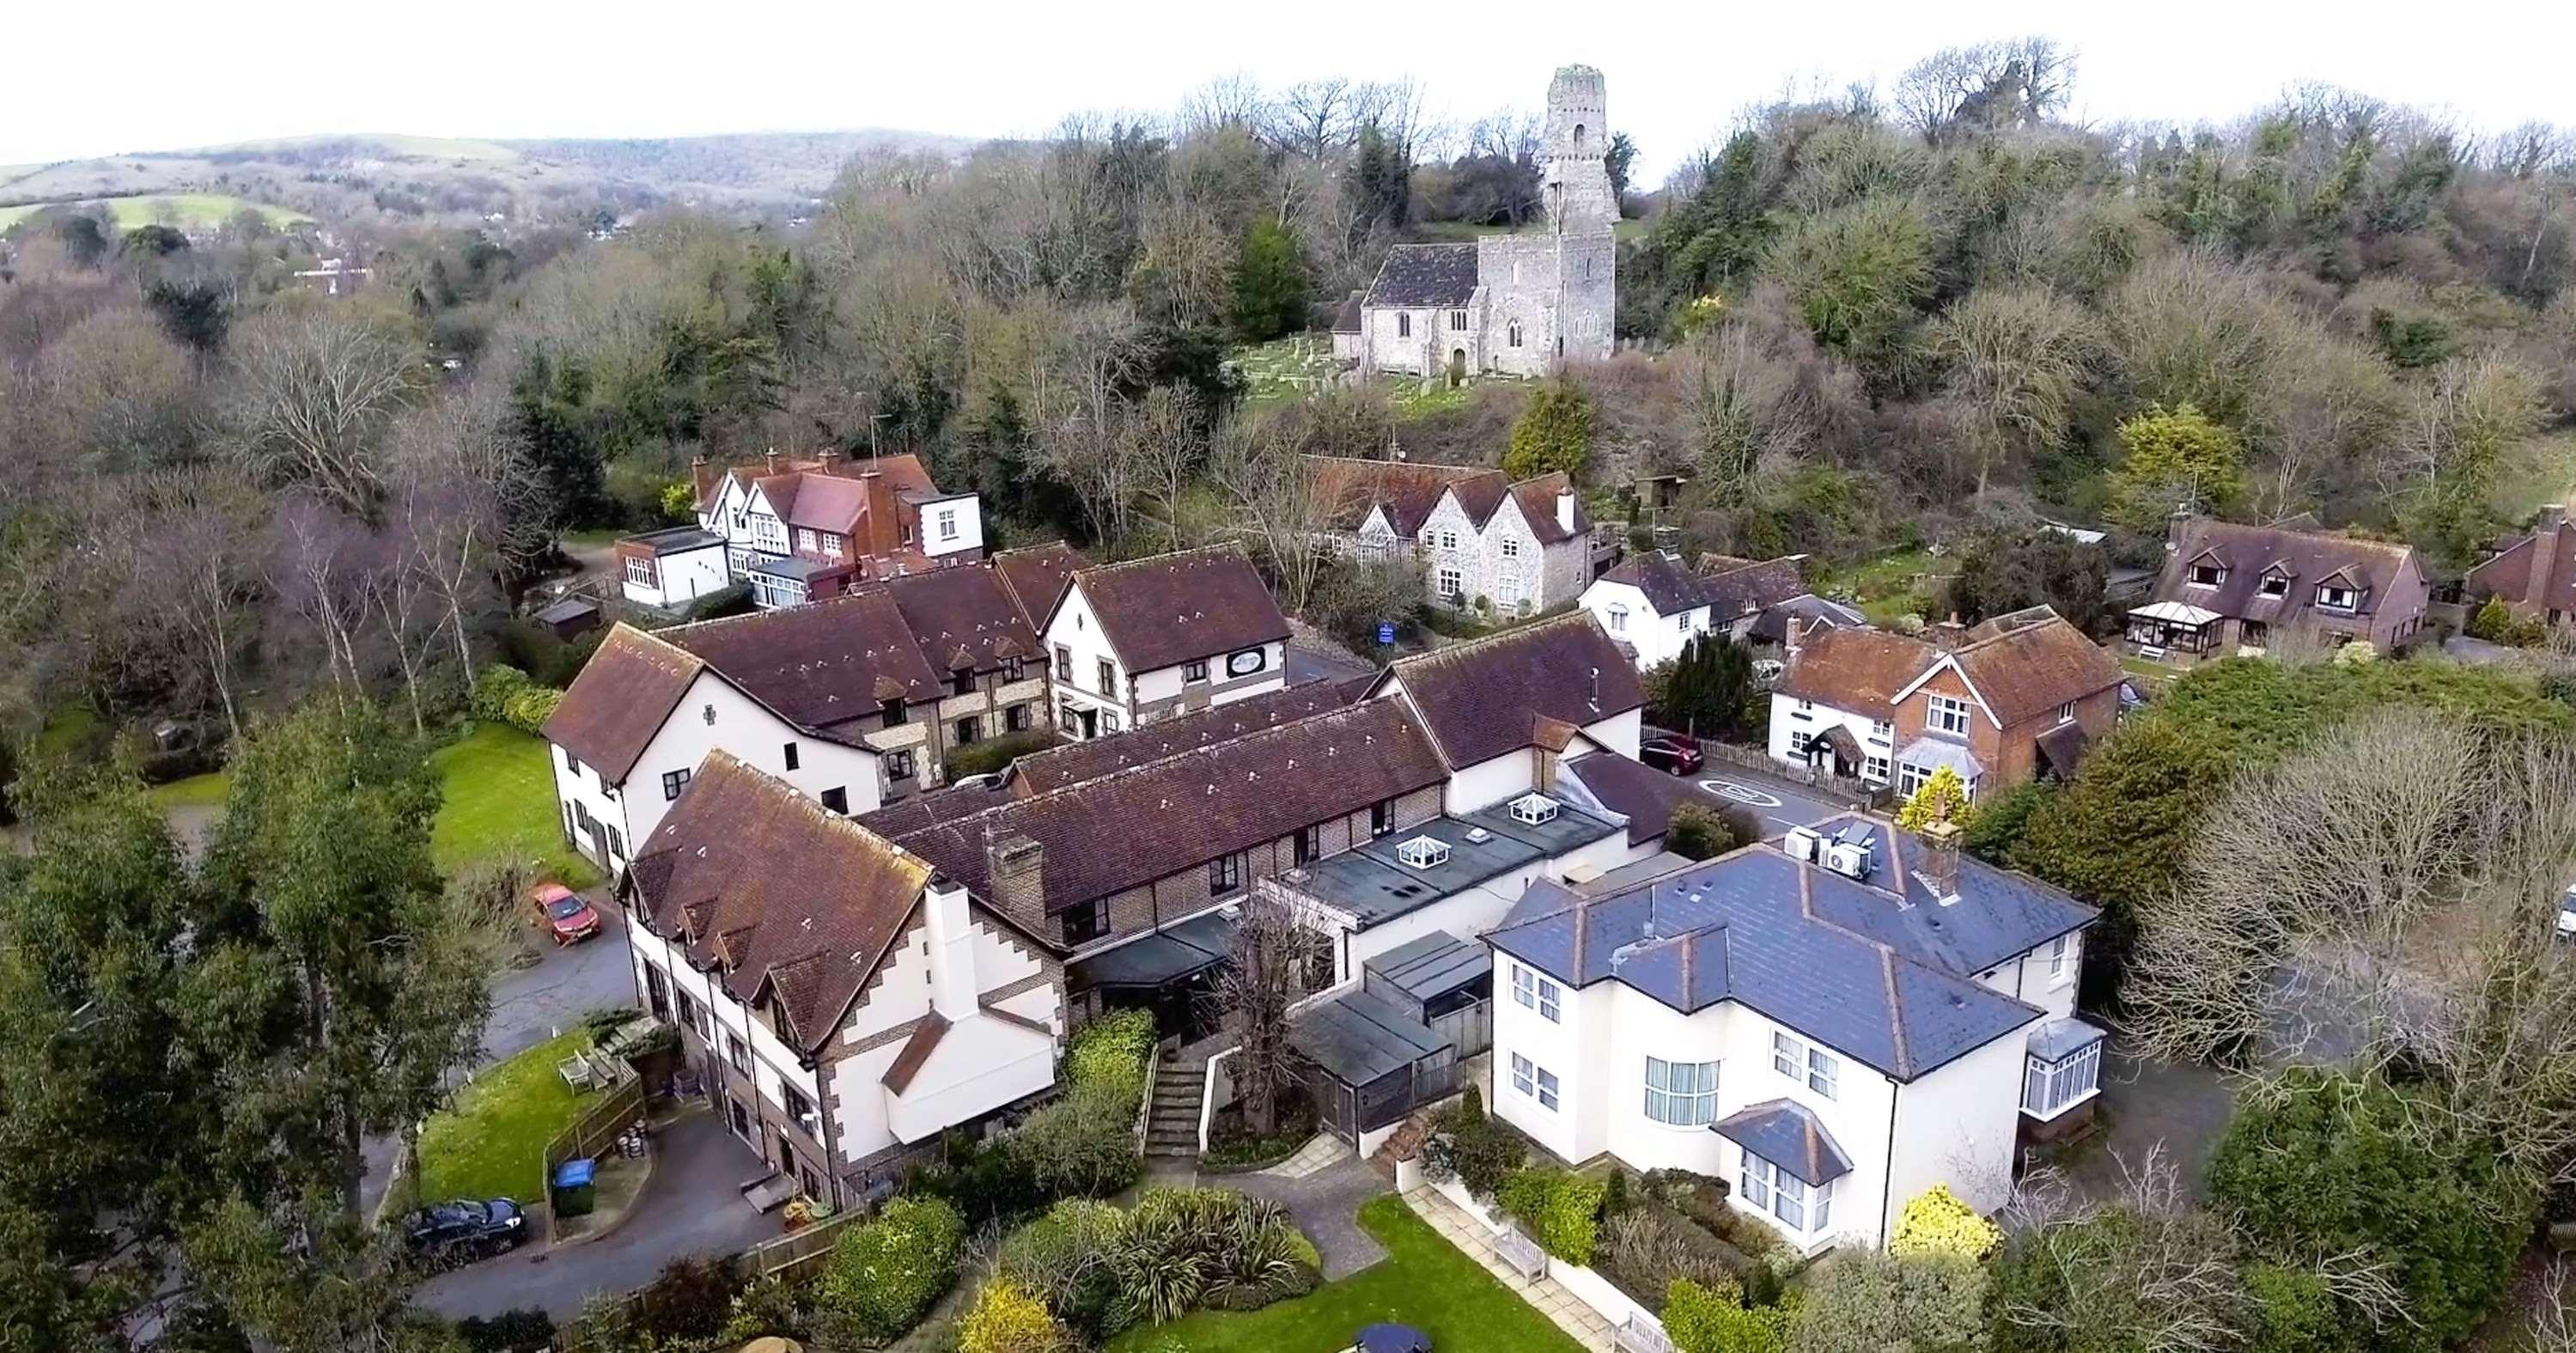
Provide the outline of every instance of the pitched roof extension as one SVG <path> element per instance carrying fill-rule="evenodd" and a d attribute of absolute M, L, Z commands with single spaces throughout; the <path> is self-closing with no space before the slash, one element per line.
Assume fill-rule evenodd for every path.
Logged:
<path fill-rule="evenodd" d="M 1382 693 L 1397 683 L 1420 711 L 1449 766 L 1461 768 L 1537 744 L 1549 719 L 1580 728 L 1643 706 L 1644 696 L 1633 665 L 1588 612 L 1579 612 L 1514 628 L 1502 634 L 1397 661 L 1381 674 L 1371 692 Z"/>
<path fill-rule="evenodd" d="M 1227 544 L 1075 570 L 1070 586 L 1079 588 L 1114 651 L 1131 672 L 1147 672 L 1287 639 L 1289 625 L 1267 587 L 1240 546 Z"/>
<path fill-rule="evenodd" d="M 614 627 L 569 687 L 542 729 L 542 736 L 599 770 L 606 783 L 621 784 L 706 664 L 699 657 L 622 622 Z"/>
<path fill-rule="evenodd" d="M 1600 581 L 1626 585 L 1637 589 L 1658 616 L 1676 616 L 1714 603 L 1715 591 L 1709 578 L 1684 568 L 1677 558 L 1663 552 L 1650 550 L 1634 554 L 1601 575 Z"/>

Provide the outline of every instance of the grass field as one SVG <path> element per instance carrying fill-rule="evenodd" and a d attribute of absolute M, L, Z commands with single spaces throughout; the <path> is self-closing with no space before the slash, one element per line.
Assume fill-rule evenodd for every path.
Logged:
<path fill-rule="evenodd" d="M 1248 1313 L 1201 1312 L 1169 1324 L 1135 1328 L 1108 1345 L 1110 1353 L 1154 1353 L 1168 1347 L 1193 1353 L 1335 1353 L 1348 1348 L 1360 1327 L 1379 1322 L 1407 1323 L 1427 1333 L 1435 1349 L 1498 1353 L 1577 1353 L 1581 1346 L 1418 1218 L 1395 1196 L 1379 1196 L 1360 1207 L 1359 1222 L 1389 1253 L 1383 1262 L 1308 1295 Z"/>
<path fill-rule="evenodd" d="M 256 203 L 240 197 L 209 194 L 180 194 L 93 199 L 106 202 L 112 209 L 118 230 L 128 230 L 165 220 L 165 208 L 181 227 L 217 226 L 246 208 L 259 210 L 273 225 L 283 226 L 304 217 L 281 207 Z M 51 203 L 0 207 L 0 229 L 5 229 Z"/>
<path fill-rule="evenodd" d="M 576 1030 L 530 1048 L 486 1070 L 454 1097 L 449 1108 L 429 1118 L 419 1139 L 419 1197 L 425 1200 L 514 1198 L 524 1203 L 541 1201 L 540 1156 L 545 1145 L 575 1119 L 586 1097 L 573 1092 L 557 1072 L 557 1064 L 588 1043 L 588 1031 Z"/>

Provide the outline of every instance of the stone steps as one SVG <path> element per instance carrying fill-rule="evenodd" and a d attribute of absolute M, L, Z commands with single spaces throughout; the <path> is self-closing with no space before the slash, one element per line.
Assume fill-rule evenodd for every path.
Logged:
<path fill-rule="evenodd" d="M 1155 1064 L 1151 1111 L 1147 1122 L 1146 1152 L 1149 1156 L 1194 1157 L 1198 1151 L 1199 1118 L 1205 1089 L 1204 1067 L 1181 1062 L 1168 1051 Z"/>

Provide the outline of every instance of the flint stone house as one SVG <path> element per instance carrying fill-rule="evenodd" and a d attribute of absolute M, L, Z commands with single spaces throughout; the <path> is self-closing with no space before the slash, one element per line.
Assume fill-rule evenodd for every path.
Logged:
<path fill-rule="evenodd" d="M 1536 881 L 1485 940 L 1493 955 L 1492 1109 L 1557 1158 L 1579 1165 L 1609 1155 L 1635 1171 L 1678 1168 L 1729 1180 L 1735 1202 L 1810 1255 L 1844 1238 L 1880 1245 L 1905 1200 L 1943 1182 L 1983 1212 L 2007 1201 L 2019 1142 L 2063 1134 L 2091 1116 L 2105 1034 L 2072 1015 L 2085 931 L 2097 913 L 2040 882 L 1962 857 L 1946 823 L 1940 845 L 1858 814 L 1841 816 L 1601 895 Z"/>
<path fill-rule="evenodd" d="M 1577 600 L 1591 576 L 1590 517 L 1565 474 L 1555 473 L 1513 483 L 1494 469 L 1384 460 L 1313 457 L 1321 492 L 1335 507 L 1328 548 L 1382 558 L 1410 549 L 1422 560 L 1433 603 L 1452 610 L 1485 606 L 1502 615 L 1529 615 Z"/>
<path fill-rule="evenodd" d="M 2259 654 L 2279 636 L 2294 635 L 2331 646 L 2362 641 L 2385 653 L 2407 644 L 2420 629 L 2430 597 L 2430 586 L 2411 547 L 2325 533 L 2184 517 L 2171 524 L 2165 564 L 2154 582 L 2150 603 L 2130 610 L 2124 632 L 2130 644 L 2148 656 L 2189 661 L 2238 653 Z"/>
<path fill-rule="evenodd" d="M 1605 162 L 1609 144 L 1604 77 L 1589 66 L 1558 69 L 1549 87 L 1541 167 L 1544 219 L 1535 232 L 1483 237 L 1472 243 L 1396 245 L 1361 300 L 1358 361 L 1361 370 L 1460 380 L 1480 372 L 1540 376 L 1566 361 L 1605 361 L 1613 351 L 1616 254 L 1614 231 L 1620 212 Z"/>
<path fill-rule="evenodd" d="M 1052 685 L 1059 730 L 1083 740 L 1278 689 L 1285 684 L 1287 621 L 1243 550 L 1230 544 L 1072 570 L 1041 627 L 1053 661 Z"/>
<path fill-rule="evenodd" d="M 812 459 L 792 460 L 772 454 L 759 463 L 718 470 L 701 456 L 692 465 L 697 531 L 681 528 L 625 538 L 613 549 L 629 600 L 668 608 L 686 604 L 720 555 L 725 585 L 744 584 L 762 609 L 786 608 L 837 596 L 872 581 L 978 560 L 985 551 L 977 496 L 940 492 L 915 456 L 907 454 L 853 461 L 829 449 Z"/>
<path fill-rule="evenodd" d="M 1050 1089 L 1064 1025 L 1060 969 L 1044 949 L 928 865 L 847 818 L 823 810 L 801 791 L 720 751 L 709 756 L 683 798 L 644 842 L 621 888 L 639 1004 L 679 1031 L 684 1055 L 726 1125 L 805 1195 L 841 1207 L 857 1203 L 950 1128 L 970 1125 Z"/>
<path fill-rule="evenodd" d="M 2501 598 L 2511 613 L 2521 618 L 2536 618 L 2554 626 L 2576 616 L 2576 527 L 2568 522 L 2564 505 L 2546 507 L 2532 532 L 2503 542 L 2492 556 L 2472 569 L 2466 577 L 2465 590 L 2472 599 Z"/>
<path fill-rule="evenodd" d="M 1833 630 L 1800 638 L 1770 700 L 1769 754 L 1782 763 L 1823 769 L 1909 795 L 1942 766 L 1955 770 L 1974 797 L 2010 787 L 2043 772 L 2071 776 L 2087 749 L 2115 725 L 2123 675 L 2116 658 L 2043 605 L 1990 619 L 1972 628 L 1937 626 L 1925 639 L 1866 629 Z"/>

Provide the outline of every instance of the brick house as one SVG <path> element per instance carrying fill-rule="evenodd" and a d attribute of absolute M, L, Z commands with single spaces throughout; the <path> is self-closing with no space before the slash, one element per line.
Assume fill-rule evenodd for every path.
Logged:
<path fill-rule="evenodd" d="M 2493 555 L 2470 570 L 2464 586 L 2469 597 L 2481 601 L 2491 597 L 2501 598 L 2514 615 L 2558 624 L 2576 615 L 2576 526 L 2569 523 L 2564 505 L 2545 507 L 2532 532 L 2500 543 Z"/>
<path fill-rule="evenodd" d="M 2431 589 L 2411 546 L 2318 532 L 2181 517 L 2170 528 L 2166 560 L 2153 585 L 2150 603 L 2130 610 L 2124 632 L 2132 647 L 2169 660 L 2189 661 L 2241 652 L 2260 654 L 2277 637 L 2294 635 L 2324 643 L 2366 642 L 2383 653 L 2402 647 L 2420 631 Z"/>
<path fill-rule="evenodd" d="M 720 750 L 705 760 L 685 795 L 643 844 L 621 888 L 639 1004 L 679 1031 L 684 1055 L 727 1126 L 807 1195 L 846 1207 L 953 1127 L 970 1124 L 1051 1089 L 1064 1021 L 1061 969 L 1048 952 L 924 861 Z"/>
<path fill-rule="evenodd" d="M 666 607 L 689 593 L 669 573 L 695 581 L 712 567 L 698 556 L 719 548 L 725 584 L 745 584 L 761 609 L 793 607 L 841 595 L 868 582 L 981 559 L 984 542 L 977 496 L 940 491 L 916 456 L 908 454 L 851 460 L 832 448 L 808 459 L 791 459 L 772 453 L 759 462 L 719 469 L 702 456 L 691 463 L 697 533 L 654 532 L 626 538 L 615 548 L 631 600 Z"/>
<path fill-rule="evenodd" d="M 1925 638 L 1861 629 L 1832 629 L 1804 636 L 1794 646 L 1771 703 L 1770 756 L 1785 764 L 1815 767 L 1909 794 L 1941 766 L 1956 770 L 1974 796 L 2010 787 L 2042 773 L 2070 776 L 2091 744 L 2109 733 L 2117 719 L 2122 672 L 2114 656 L 2044 606 L 1989 619 L 1975 627 L 1938 626 Z"/>

